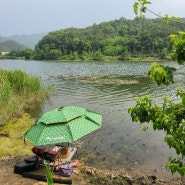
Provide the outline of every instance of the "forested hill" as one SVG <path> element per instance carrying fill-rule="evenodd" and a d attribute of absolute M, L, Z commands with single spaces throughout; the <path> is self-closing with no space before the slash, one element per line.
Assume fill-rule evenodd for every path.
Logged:
<path fill-rule="evenodd" d="M 89 27 L 83 29 L 71 28 L 51 32 L 42 38 L 36 46 L 35 49 L 35 59 L 59 59 L 82 60 L 96 60 L 123 59 L 131 57 L 144 57 L 149 56 L 165 58 L 171 49 L 171 44 L 168 36 L 173 33 L 174 34 L 180 31 L 185 30 L 185 25 L 177 23 L 171 23 L 167 24 L 160 19 L 148 19 L 136 18 L 133 20 L 128 20 L 124 18 L 119 18 L 121 19 L 108 22 L 104 22 L 97 25 L 95 24 Z"/>
<path fill-rule="evenodd" d="M 0 52 L 6 51 L 7 52 L 13 50 L 22 50 L 27 48 L 27 47 L 13 40 L 5 40 L 7 41 L 0 42 Z"/>

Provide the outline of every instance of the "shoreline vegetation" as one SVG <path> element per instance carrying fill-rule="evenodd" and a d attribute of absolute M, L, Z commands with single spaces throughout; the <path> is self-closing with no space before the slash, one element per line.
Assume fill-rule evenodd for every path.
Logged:
<path fill-rule="evenodd" d="M 44 88 L 40 79 L 37 77 L 32 76 L 23 71 L 19 70 L 10 71 L 6 70 L 0 70 L 0 123 L 0 128 L 4 125 L 9 121 L 14 118 L 17 118 L 23 114 L 25 110 L 33 109 L 36 102 L 40 102 L 50 97 L 49 96 L 49 95 L 52 88 L 50 87 Z"/>
<path fill-rule="evenodd" d="M 23 145 L 23 135 L 26 131 L 33 123 L 34 120 L 30 118 L 29 111 L 35 109 L 38 104 L 45 100 L 49 99 L 50 92 L 52 91 L 52 87 L 43 87 L 40 78 L 32 76 L 23 71 L 19 70 L 10 71 L 4 70 L 0 70 L 0 144 L 1 142 L 0 149 L 0 159 L 4 156 L 21 155 L 30 154 Z"/>
<path fill-rule="evenodd" d="M 126 61 L 133 62 L 165 62 L 172 61 L 171 57 L 167 57 L 164 59 L 163 59 L 156 57 L 133 57 L 121 59 L 119 59 L 116 57 L 106 57 L 100 60 L 95 60 L 91 59 L 87 60 L 75 59 L 57 59 L 49 60 L 45 59 L 44 61 L 49 61 L 54 62 L 52 61 L 59 62 L 122 62 Z M 25 57 L 14 57 L 4 56 L 0 56 L 0 60 L 25 60 L 29 61 L 31 59 L 25 59 Z"/>

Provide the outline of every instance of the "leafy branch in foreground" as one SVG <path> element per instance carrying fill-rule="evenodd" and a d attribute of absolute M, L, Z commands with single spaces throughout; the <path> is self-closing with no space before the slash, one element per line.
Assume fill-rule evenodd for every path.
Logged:
<path fill-rule="evenodd" d="M 148 95 L 146 95 L 142 97 L 136 97 L 136 104 L 133 108 L 129 107 L 128 110 L 131 116 L 133 122 L 139 122 L 142 124 L 146 122 L 151 123 L 153 127 L 154 130 L 163 130 L 166 134 L 164 140 L 170 148 L 174 148 L 176 152 L 176 154 L 181 157 L 175 158 L 170 157 L 169 159 L 169 163 L 167 163 L 166 168 L 170 170 L 173 174 L 177 171 L 181 176 L 185 176 L 185 162 L 184 158 L 185 154 L 185 91 L 180 88 L 179 88 L 177 92 L 177 96 L 180 96 L 181 100 L 180 102 L 176 104 L 171 101 L 168 97 L 164 97 L 162 106 L 158 106 L 155 102 L 156 101 L 151 100 Z M 146 130 L 147 127 L 146 127 L 142 130 Z"/>
<path fill-rule="evenodd" d="M 173 48 L 172 53 L 172 59 L 176 61 L 177 61 L 177 63 L 181 65 L 182 64 L 184 64 L 185 60 L 185 32 L 179 31 L 179 34 L 177 35 L 173 34 L 169 36 L 171 40 L 172 43 L 173 41 L 172 50 Z"/>
<path fill-rule="evenodd" d="M 140 16 L 143 17 L 143 13 L 146 13 L 147 9 L 148 8 L 144 5 L 150 4 L 152 3 L 146 0 L 137 0 L 139 1 L 135 1 L 134 6 L 133 4 L 134 12 L 137 16 L 138 15 L 140 11 Z"/>
<path fill-rule="evenodd" d="M 147 5 L 151 4 L 151 2 L 146 0 L 138 0 L 136 1 L 135 1 L 133 6 L 134 10 L 134 12 L 136 15 L 140 15 L 140 17 L 144 17 L 144 15 L 147 11 L 160 18 L 167 23 L 172 22 L 180 23 L 181 24 L 185 24 L 185 22 L 181 21 L 180 18 L 174 16 L 170 17 L 169 16 L 168 14 L 167 14 L 163 16 L 159 14 L 156 13 L 148 8 Z"/>
<path fill-rule="evenodd" d="M 154 130 L 163 130 L 166 134 L 164 140 L 170 148 L 174 148 L 178 157 L 174 158 L 169 156 L 168 162 L 165 167 L 170 170 L 172 174 L 178 172 L 181 176 L 185 176 L 185 159 L 184 161 L 185 153 L 185 91 L 181 88 L 179 88 L 176 95 L 181 99 L 178 104 L 173 103 L 168 97 L 164 97 L 162 106 L 157 105 L 155 102 L 150 99 L 148 95 L 146 95 L 140 98 L 138 96 L 136 99 L 136 104 L 133 108 L 129 107 L 128 110 L 131 116 L 133 122 L 140 122 L 141 124 L 147 122 L 152 124 Z M 156 63 L 153 63 L 149 69 L 148 74 L 152 80 L 156 82 L 159 85 L 163 84 L 168 85 L 173 81 L 173 73 L 176 69 L 168 66 L 164 66 Z M 173 34 L 169 36 L 171 40 L 172 44 L 172 59 L 176 61 L 179 64 L 184 64 L 185 60 L 185 32 L 179 31 L 179 35 Z M 134 4 L 134 11 L 137 16 L 140 9 L 140 16 L 143 17 L 143 15 L 147 10 L 157 16 L 161 18 L 167 23 L 171 21 L 180 23 L 181 24 L 185 24 L 185 22 L 179 21 L 176 17 L 169 18 L 168 14 L 163 17 L 157 14 L 147 8 L 146 5 L 151 4 L 151 2 L 144 0 L 137 0 Z M 143 130 L 147 129 L 146 125 Z"/>
<path fill-rule="evenodd" d="M 173 79 L 173 72 L 177 70 L 176 69 L 168 66 L 164 66 L 155 62 L 155 63 L 152 64 L 149 69 L 148 72 L 149 77 L 159 85 L 163 84 L 168 85 L 171 83 L 169 82 L 174 82 Z"/>
<path fill-rule="evenodd" d="M 148 74 L 152 80 L 156 82 L 159 85 L 163 84 L 168 85 L 171 83 L 169 82 L 173 82 L 173 73 L 175 70 L 175 68 L 172 68 L 168 66 L 165 67 L 165 66 L 154 63 L 150 68 Z M 176 60 L 178 64 L 184 64 L 185 58 L 185 32 L 179 31 L 179 33 L 178 35 L 174 34 L 172 34 L 168 37 L 171 39 L 172 45 L 172 58 L 175 62 Z M 138 15 L 140 11 L 140 17 L 143 17 L 143 14 L 147 12 L 148 11 L 153 14 L 160 18 L 167 23 L 172 22 L 176 22 L 181 24 L 185 24 L 185 22 L 181 21 L 180 20 L 180 19 L 173 16 L 174 17 L 169 17 L 168 15 L 162 16 L 152 11 L 146 7 L 147 5 L 151 4 L 151 2 L 146 0 L 138 0 L 133 4 L 135 14 Z"/>
<path fill-rule="evenodd" d="M 176 69 L 171 67 L 162 65 L 157 63 L 153 63 L 150 67 L 148 71 L 148 74 L 151 79 L 159 85 L 163 84 L 165 85 L 169 85 L 171 81 L 173 84 L 173 74 L 176 70 Z M 172 43 L 172 59 L 178 63 L 179 65 L 183 65 L 185 61 L 185 32 L 179 31 L 179 35 L 173 34 L 172 33 L 169 37 Z"/>

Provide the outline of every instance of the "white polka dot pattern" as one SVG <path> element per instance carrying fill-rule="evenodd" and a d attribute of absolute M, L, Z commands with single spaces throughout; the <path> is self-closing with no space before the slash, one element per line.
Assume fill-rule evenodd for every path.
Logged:
<path fill-rule="evenodd" d="M 75 141 L 88 134 L 101 127 L 102 125 L 102 115 L 99 114 L 90 110 L 88 110 L 84 108 L 73 106 L 68 106 L 70 107 L 66 107 L 59 109 L 55 109 L 44 114 L 37 121 L 25 134 L 25 139 L 26 139 L 36 145 L 36 146 L 50 144 L 54 144 L 62 142 L 71 142 Z"/>

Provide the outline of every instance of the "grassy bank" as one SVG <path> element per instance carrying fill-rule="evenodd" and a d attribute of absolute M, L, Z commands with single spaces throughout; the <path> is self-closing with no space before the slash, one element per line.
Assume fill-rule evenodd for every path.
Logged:
<path fill-rule="evenodd" d="M 0 140 L 1 144 L 0 151 L 0 158 L 4 156 L 11 155 L 11 156 L 18 155 L 25 155 L 30 153 L 30 147 L 24 144 L 23 135 L 29 127 L 33 124 L 34 120 L 30 118 L 29 114 L 27 114 L 25 110 L 30 110 L 35 108 L 38 104 L 40 102 L 48 98 L 52 89 L 50 87 L 44 88 L 42 85 L 40 78 L 32 76 L 23 71 L 17 70 L 14 71 L 0 70 Z"/>
<path fill-rule="evenodd" d="M 49 96 L 50 89 L 48 88 L 43 88 L 40 80 L 38 77 L 34 77 L 30 75 L 23 71 L 17 70 L 14 71 L 0 70 L 0 127 L 1 127 L 7 123 L 7 122 L 13 118 L 16 118 L 23 114 L 24 110 L 26 109 L 33 108 L 34 104 L 34 102 L 39 102 L 45 99 Z"/>
<path fill-rule="evenodd" d="M 32 144 L 28 142 L 24 143 L 24 139 L 23 136 L 24 134 L 34 122 L 34 120 L 30 118 L 29 114 L 24 113 L 20 118 L 16 119 L 13 120 L 13 119 L 0 128 L 0 144 L 1 142 L 0 149 L 0 159 L 4 157 L 12 156 L 21 156 L 30 155 L 32 154 L 31 149 L 33 146 Z"/>

